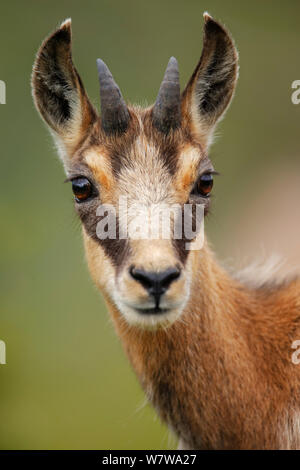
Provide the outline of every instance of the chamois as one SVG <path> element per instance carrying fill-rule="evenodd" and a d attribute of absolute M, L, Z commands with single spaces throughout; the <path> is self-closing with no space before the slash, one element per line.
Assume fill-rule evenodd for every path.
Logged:
<path fill-rule="evenodd" d="M 102 60 L 97 61 L 100 85 L 101 113 L 97 112 L 91 103 L 72 61 L 71 48 L 71 20 L 67 20 L 43 42 L 35 61 L 32 78 L 33 97 L 36 107 L 52 133 L 74 194 L 75 208 L 82 222 L 82 230 L 88 266 L 95 284 L 102 292 L 119 336 L 144 391 L 161 418 L 178 437 L 183 449 L 300 449 L 300 370 L 291 360 L 293 342 L 300 337 L 300 282 L 296 277 L 281 284 L 268 280 L 255 287 L 231 276 L 218 263 L 205 237 L 200 249 L 187 249 L 186 237 L 120 237 L 122 230 L 134 217 L 118 209 L 119 198 L 125 197 L 130 206 L 138 203 L 145 221 L 148 208 L 154 204 L 168 206 L 200 205 L 207 214 L 215 171 L 208 153 L 216 124 L 224 114 L 234 93 L 238 75 L 238 54 L 231 36 L 223 26 L 205 12 L 203 48 L 200 60 L 184 90 L 180 92 L 178 65 L 175 57 L 170 59 L 154 105 L 144 109 L 126 104 L 108 68 Z M 97 228 L 104 215 L 99 216 L 98 206 L 114 208 L 116 237 L 100 237 Z"/>

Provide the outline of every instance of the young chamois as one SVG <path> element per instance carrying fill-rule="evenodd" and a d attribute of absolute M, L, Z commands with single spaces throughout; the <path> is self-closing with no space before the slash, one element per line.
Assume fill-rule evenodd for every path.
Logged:
<path fill-rule="evenodd" d="M 230 103 L 238 78 L 238 55 L 234 43 L 226 29 L 205 13 L 203 50 L 200 60 L 185 89 L 181 95 L 177 60 L 170 58 L 155 104 L 147 109 L 126 105 L 118 87 L 104 61 L 97 60 L 100 85 L 101 117 L 92 105 L 72 61 L 71 50 L 71 21 L 67 20 L 43 42 L 34 64 L 32 82 L 35 105 L 52 133 L 75 197 L 75 207 L 81 220 L 86 255 L 92 278 L 102 292 L 120 338 L 144 391 L 162 419 L 179 438 L 183 449 L 300 449 L 300 370 L 292 361 L 292 343 L 300 337 L 300 281 L 294 279 L 280 284 L 266 280 L 259 288 L 231 277 L 217 262 L 206 241 L 199 250 L 187 249 L 186 238 L 164 237 L 98 237 L 97 227 L 100 217 L 97 209 L 101 204 L 115 208 L 117 232 L 121 233 L 127 214 L 120 212 L 118 202 L 123 195 L 130 204 L 140 203 L 146 211 L 153 204 L 203 206 L 205 214 L 209 206 L 214 170 L 208 152 L 215 127 Z"/>

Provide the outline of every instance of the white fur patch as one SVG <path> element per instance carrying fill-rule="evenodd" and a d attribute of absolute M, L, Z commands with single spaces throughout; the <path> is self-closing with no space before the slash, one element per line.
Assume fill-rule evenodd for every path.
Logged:
<path fill-rule="evenodd" d="M 297 274 L 296 268 L 290 272 L 289 276 L 287 277 L 283 269 L 285 262 L 279 254 L 275 253 L 268 258 L 264 259 L 256 260 L 249 265 L 238 271 L 232 274 L 234 278 L 251 288 L 260 288 L 267 284 L 271 284 L 279 285 L 287 281 L 293 277 Z"/>

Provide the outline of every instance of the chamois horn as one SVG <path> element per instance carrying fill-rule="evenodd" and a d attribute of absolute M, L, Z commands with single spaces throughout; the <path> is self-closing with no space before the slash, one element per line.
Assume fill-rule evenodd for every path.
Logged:
<path fill-rule="evenodd" d="M 181 119 L 181 109 L 180 88 L 178 64 L 177 60 L 173 57 L 171 57 L 168 63 L 163 80 L 161 84 L 157 98 L 152 111 L 153 122 L 156 127 L 164 133 L 168 133 L 172 129 L 179 127 Z"/>
<path fill-rule="evenodd" d="M 114 80 L 110 71 L 105 63 L 101 59 L 97 59 L 98 74 L 100 85 L 101 115 L 101 119 L 102 127 L 106 134 L 120 134 L 126 131 L 130 117 L 128 109 L 118 86 Z"/>

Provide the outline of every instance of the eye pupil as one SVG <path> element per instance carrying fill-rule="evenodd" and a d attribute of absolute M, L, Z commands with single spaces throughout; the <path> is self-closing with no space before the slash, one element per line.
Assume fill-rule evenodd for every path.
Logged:
<path fill-rule="evenodd" d="M 91 196 L 92 192 L 92 186 L 88 179 L 86 178 L 77 178 L 72 180 L 72 188 L 75 198 L 76 201 L 79 202 L 83 201 L 87 199 Z"/>
<path fill-rule="evenodd" d="M 213 186 L 213 175 L 210 173 L 206 173 L 202 175 L 201 175 L 197 182 L 192 191 L 193 194 L 197 194 L 203 196 L 208 196 L 212 190 Z"/>

